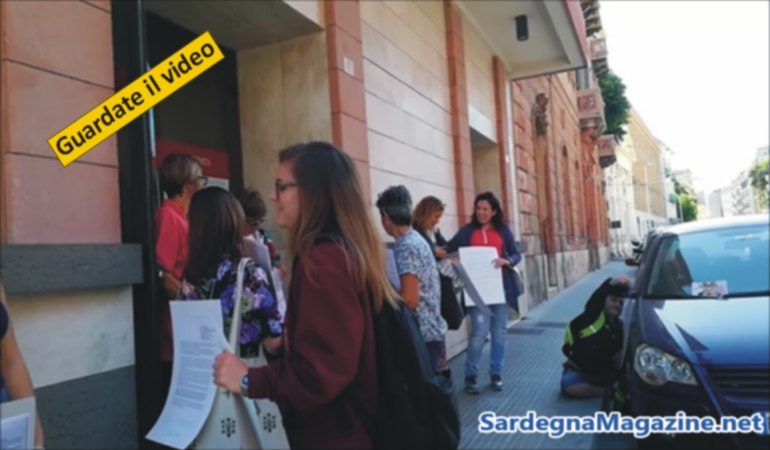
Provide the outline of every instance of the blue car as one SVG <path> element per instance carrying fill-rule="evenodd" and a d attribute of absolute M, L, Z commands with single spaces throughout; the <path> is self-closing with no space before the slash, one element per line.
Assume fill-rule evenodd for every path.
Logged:
<path fill-rule="evenodd" d="M 639 269 L 630 302 L 626 304 L 623 314 L 625 330 L 623 369 L 627 405 L 632 415 L 674 415 L 678 410 L 696 416 L 749 416 L 757 412 L 765 414 L 770 410 L 770 226 L 767 216 L 744 216 L 733 218 L 702 221 L 670 227 L 660 233 L 646 250 L 647 261 Z M 759 434 L 709 435 L 657 435 L 639 442 L 640 446 L 686 443 L 689 448 L 692 438 L 715 448 L 770 448 L 770 439 Z"/>

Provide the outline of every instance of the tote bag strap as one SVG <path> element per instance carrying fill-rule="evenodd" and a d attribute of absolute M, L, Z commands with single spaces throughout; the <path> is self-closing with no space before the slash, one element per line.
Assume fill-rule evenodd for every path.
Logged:
<path fill-rule="evenodd" d="M 233 313 L 230 331 L 230 335 L 228 341 L 233 352 L 236 352 L 239 340 L 240 329 L 242 316 L 241 310 L 244 278 L 246 265 L 252 259 L 245 257 L 240 260 L 237 270 L 237 276 Z"/>

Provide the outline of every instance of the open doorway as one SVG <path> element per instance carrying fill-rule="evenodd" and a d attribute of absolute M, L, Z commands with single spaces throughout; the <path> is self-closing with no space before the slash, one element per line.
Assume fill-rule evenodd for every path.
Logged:
<path fill-rule="evenodd" d="M 155 447 L 143 438 L 159 415 L 164 399 L 161 391 L 159 351 L 160 298 L 154 249 L 154 214 L 161 201 L 155 168 L 168 153 L 188 153 L 200 160 L 211 183 L 237 192 L 244 186 L 254 186 L 269 198 L 278 150 L 296 141 L 331 138 L 327 54 L 321 2 L 160 1 L 146 0 L 141 2 L 114 2 L 112 7 L 116 87 L 125 85 L 205 31 L 209 31 L 225 55 L 223 60 L 125 128 L 118 136 L 122 230 L 124 242 L 142 244 L 143 282 L 133 288 L 137 405 L 137 425 L 139 447 Z"/>
<path fill-rule="evenodd" d="M 498 199 L 502 201 L 502 191 L 499 149 L 498 144 L 482 134 L 471 128 L 471 140 L 474 183 L 474 188 L 476 195 L 490 190 Z"/>
<path fill-rule="evenodd" d="M 241 155 L 236 57 L 232 49 L 220 44 L 224 59 L 154 108 L 150 117 L 154 139 L 152 148 L 154 168 L 158 169 L 167 155 L 174 153 L 188 154 L 196 158 L 202 165 L 204 174 L 209 180 L 209 185 L 216 185 L 235 192 L 239 192 L 243 185 Z M 148 11 L 146 16 L 148 57 L 148 67 L 153 67 L 195 38 L 197 34 L 169 20 Z M 157 169 L 153 175 L 156 207 L 160 206 L 162 195 L 157 185 Z"/>
<path fill-rule="evenodd" d="M 273 175 L 278 162 L 277 151 L 296 142 L 311 140 L 331 140 L 331 110 L 329 94 L 326 34 L 323 29 L 322 2 L 286 1 L 245 2 L 241 1 L 146 1 L 148 11 L 198 34 L 208 30 L 222 49 L 227 49 L 224 60 L 217 65 L 227 63 L 223 77 L 225 86 L 220 95 L 228 102 L 220 118 L 223 144 L 228 145 L 230 190 L 236 192 L 243 187 L 253 187 L 267 200 L 273 191 Z M 268 202 L 264 228 L 272 238 L 279 252 L 287 247 L 283 234 L 273 225 L 275 212 L 272 202 Z M 212 109 L 215 115 L 218 105 L 204 106 Z M 210 89 L 208 97 L 216 96 L 215 89 Z M 185 105 L 192 109 L 201 105 Z M 203 122 L 197 125 L 206 128 Z"/>

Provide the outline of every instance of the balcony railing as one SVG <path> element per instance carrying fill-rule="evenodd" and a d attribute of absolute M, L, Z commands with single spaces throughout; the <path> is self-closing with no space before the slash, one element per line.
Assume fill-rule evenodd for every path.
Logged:
<path fill-rule="evenodd" d="M 591 38 L 588 38 L 592 61 L 607 59 L 608 55 L 607 45 L 606 42 L 606 38 L 589 37 Z"/>
<path fill-rule="evenodd" d="M 600 89 L 596 88 L 577 90 L 577 103 L 580 121 L 581 129 L 595 127 L 594 136 L 598 137 L 605 131 L 604 104 Z"/>
<path fill-rule="evenodd" d="M 602 135 L 597 141 L 599 159 L 599 163 L 602 168 L 605 168 L 610 166 L 616 162 L 616 156 L 615 151 L 617 146 L 613 135 Z"/>
<path fill-rule="evenodd" d="M 588 42 L 590 51 L 590 55 L 592 62 L 592 66 L 596 75 L 598 76 L 609 71 L 608 60 L 608 52 L 605 38 L 589 37 Z"/>

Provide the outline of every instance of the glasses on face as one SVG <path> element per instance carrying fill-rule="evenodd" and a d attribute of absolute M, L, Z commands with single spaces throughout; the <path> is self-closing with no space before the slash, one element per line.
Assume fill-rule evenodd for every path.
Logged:
<path fill-rule="evenodd" d="M 287 189 L 292 188 L 290 187 L 295 187 L 298 185 L 296 181 L 288 181 L 276 180 L 275 183 L 275 194 L 276 198 Z"/>
<path fill-rule="evenodd" d="M 200 176 L 195 179 L 195 182 L 200 182 L 202 186 L 206 186 L 208 182 L 208 177 L 204 176 Z"/>

